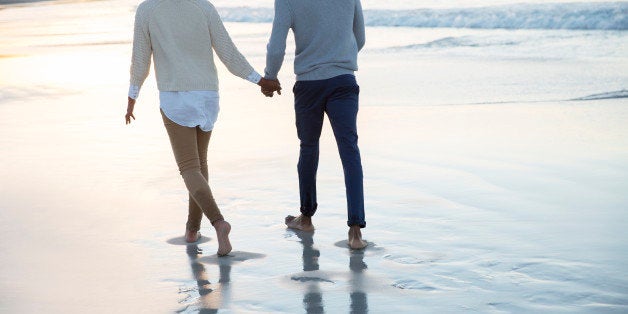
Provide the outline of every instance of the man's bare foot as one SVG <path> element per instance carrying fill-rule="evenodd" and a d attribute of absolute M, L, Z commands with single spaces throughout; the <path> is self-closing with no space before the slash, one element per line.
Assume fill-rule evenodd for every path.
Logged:
<path fill-rule="evenodd" d="M 363 239 L 362 241 L 362 236 L 360 228 L 358 225 L 354 225 L 350 227 L 348 235 L 348 244 L 351 249 L 361 249 L 366 248 L 367 244 Z"/>
<path fill-rule="evenodd" d="M 201 235 L 199 231 L 191 231 L 186 229 L 185 235 L 185 239 L 187 243 L 193 243 L 198 241 L 201 237 Z"/>
<path fill-rule="evenodd" d="M 217 256 L 224 256 L 231 252 L 232 248 L 228 235 L 230 234 L 231 226 L 227 221 L 221 220 L 213 223 L 213 225 L 216 231 L 218 241 L 218 245 Z"/>
<path fill-rule="evenodd" d="M 304 231 L 313 231 L 314 227 L 312 223 L 311 217 L 300 215 L 297 217 L 291 216 L 293 215 L 288 215 L 285 219 L 285 224 L 290 228 L 296 229 Z"/>

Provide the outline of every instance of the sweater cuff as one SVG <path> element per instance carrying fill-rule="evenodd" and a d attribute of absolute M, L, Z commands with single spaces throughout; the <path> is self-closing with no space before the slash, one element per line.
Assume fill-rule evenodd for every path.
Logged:
<path fill-rule="evenodd" d="M 261 76 L 258 72 L 254 71 L 247 77 L 247 80 L 255 84 L 258 84 L 262 77 Z"/>
<path fill-rule="evenodd" d="M 132 99 L 137 99 L 139 94 L 140 87 L 136 85 L 131 85 L 129 86 L 128 97 Z"/>

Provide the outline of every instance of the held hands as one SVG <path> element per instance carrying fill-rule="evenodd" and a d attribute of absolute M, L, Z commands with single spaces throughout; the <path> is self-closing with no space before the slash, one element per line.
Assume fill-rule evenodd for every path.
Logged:
<path fill-rule="evenodd" d="M 128 96 L 127 114 L 126 112 L 125 118 L 126 124 L 130 124 L 131 122 L 131 117 L 134 121 L 135 119 L 135 118 L 133 114 L 134 107 L 136 100 L 129 97 Z"/>
<path fill-rule="evenodd" d="M 261 88 L 261 92 L 267 97 L 273 97 L 273 95 L 275 91 L 280 95 L 281 95 L 281 86 L 278 80 L 277 79 L 273 80 L 268 79 L 264 78 L 261 78 L 258 84 Z"/>
<path fill-rule="evenodd" d="M 281 86 L 278 80 L 272 80 L 261 78 L 258 84 L 261 88 L 261 92 L 268 97 L 273 97 L 275 90 L 281 96 Z M 135 118 L 133 113 L 134 107 L 136 100 L 129 97 L 128 98 L 127 111 L 125 115 L 125 120 L 126 124 L 130 124 Z"/>

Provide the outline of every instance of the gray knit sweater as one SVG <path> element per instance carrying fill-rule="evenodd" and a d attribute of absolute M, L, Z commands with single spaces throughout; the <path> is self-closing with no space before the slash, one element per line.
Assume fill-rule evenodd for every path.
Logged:
<path fill-rule="evenodd" d="M 293 30 L 296 46 L 294 68 L 298 80 L 321 80 L 344 74 L 351 74 L 358 69 L 357 62 L 357 53 L 365 45 L 365 33 L 363 16 L 360 0 L 275 0 L 275 13 L 272 32 L 267 48 L 267 55 L 265 73 L 266 78 L 275 79 L 282 65 L 286 46 L 286 39 L 289 29 Z"/>

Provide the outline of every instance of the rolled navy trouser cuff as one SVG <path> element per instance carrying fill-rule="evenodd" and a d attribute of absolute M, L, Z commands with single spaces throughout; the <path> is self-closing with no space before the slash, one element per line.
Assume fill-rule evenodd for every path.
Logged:
<path fill-rule="evenodd" d="M 347 221 L 347 225 L 350 227 L 355 225 L 359 225 L 360 228 L 365 228 L 366 226 L 366 222 L 362 221 L 363 222 L 357 222 Z"/>
<path fill-rule="evenodd" d="M 300 209 L 301 214 L 302 214 L 305 216 L 310 217 L 314 215 L 317 209 L 317 204 L 315 204 L 313 208 L 305 207 L 301 206 Z"/>

